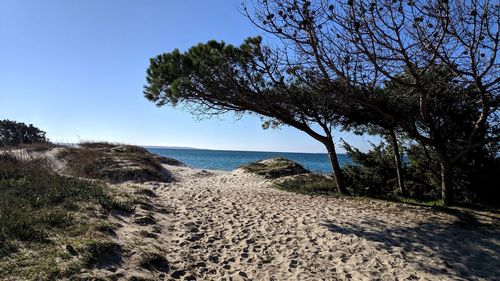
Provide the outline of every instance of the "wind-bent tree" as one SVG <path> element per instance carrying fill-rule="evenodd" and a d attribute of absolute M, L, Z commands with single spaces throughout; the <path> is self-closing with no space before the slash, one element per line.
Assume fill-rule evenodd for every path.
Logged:
<path fill-rule="evenodd" d="M 328 152 L 331 162 L 338 191 L 342 193 L 346 192 L 333 140 L 332 130 L 338 120 L 334 110 L 335 93 L 343 87 L 339 84 L 333 87 L 331 82 L 327 83 L 315 77 L 314 71 L 297 66 L 287 65 L 281 57 L 263 45 L 260 37 L 247 39 L 241 46 L 237 47 L 220 42 L 212 41 L 192 47 L 184 54 L 177 50 L 152 58 L 147 73 L 147 84 L 144 91 L 145 97 L 160 106 L 167 105 L 183 105 L 195 115 L 209 116 L 228 112 L 258 114 L 266 119 L 264 126 L 288 125 L 304 132 L 324 145 Z"/>
<path fill-rule="evenodd" d="M 462 0 L 371 0 L 347 1 L 250 0 L 245 3 L 244 10 L 251 21 L 261 29 L 281 39 L 294 63 L 315 70 L 322 75 L 324 81 L 340 81 L 360 94 L 351 94 L 346 99 L 353 107 L 374 112 L 372 123 L 380 125 L 392 124 L 412 138 L 430 147 L 437 153 L 441 168 L 441 192 L 444 203 L 449 204 L 452 199 L 453 168 L 456 162 L 489 142 L 498 141 L 498 134 L 491 139 L 491 120 L 498 116 L 499 86 L 500 82 L 499 63 L 497 58 L 500 29 L 500 9 L 497 1 L 481 0 L 466 1 Z M 441 94 L 442 82 L 438 79 L 437 84 L 428 79 L 438 66 L 453 75 L 453 82 L 468 90 L 467 94 L 463 91 L 458 91 L 454 98 L 457 104 L 470 101 L 470 93 L 479 110 L 479 115 L 469 115 L 470 119 L 463 122 L 473 125 L 471 130 L 460 128 L 464 136 L 458 140 L 451 140 L 440 128 L 447 127 L 439 123 L 448 120 L 447 111 L 432 110 L 434 106 L 432 101 Z M 397 111 L 388 112 L 371 101 L 378 91 L 388 83 L 404 86 L 407 96 L 418 104 L 418 118 L 401 116 Z"/>
<path fill-rule="evenodd" d="M 0 143 L 5 146 L 6 145 L 30 144 L 34 143 L 47 142 L 45 135 L 46 133 L 32 125 L 33 124 L 28 125 L 24 123 L 8 120 L 0 120 Z"/>

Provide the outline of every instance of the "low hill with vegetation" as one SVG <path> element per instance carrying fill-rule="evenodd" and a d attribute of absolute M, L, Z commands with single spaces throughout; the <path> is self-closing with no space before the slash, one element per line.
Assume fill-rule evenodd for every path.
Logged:
<path fill-rule="evenodd" d="M 104 180 L 113 183 L 118 183 L 128 181 L 144 182 L 149 181 L 168 182 L 172 180 L 170 173 L 161 164 L 180 165 L 184 165 L 176 160 L 155 155 L 150 153 L 144 148 L 135 146 L 105 143 L 100 143 L 82 143 L 77 147 L 68 147 L 63 149 L 57 154 L 57 158 L 65 162 L 65 167 L 64 172 L 70 175 L 88 178 Z"/>
<path fill-rule="evenodd" d="M 286 176 L 311 173 L 309 171 L 299 164 L 293 161 L 283 158 L 271 158 L 273 159 L 268 159 L 250 163 L 244 165 L 239 168 L 244 169 L 242 170 L 249 172 L 264 176 L 264 177 L 269 179 L 273 179 Z"/>
<path fill-rule="evenodd" d="M 240 168 L 247 172 L 256 174 L 272 180 L 272 187 L 274 187 L 286 191 L 312 195 L 332 195 L 337 193 L 337 190 L 335 181 L 331 176 L 313 173 L 306 169 L 298 163 L 288 159 L 282 158 L 273 158 L 249 163 L 242 166 Z"/>
<path fill-rule="evenodd" d="M 50 164 L 44 159 L 20 159 L 3 152 L 0 157 L 0 279 L 8 276 L 12 280 L 53 280 L 71 276 L 85 268 L 92 268 L 100 263 L 115 262 L 106 258 L 106 253 L 118 257 L 122 247 L 112 240 L 112 236 L 115 226 L 108 219 L 113 212 L 130 213 L 134 211 L 133 201 L 127 195 L 100 182 L 59 175 L 53 172 Z"/>
<path fill-rule="evenodd" d="M 26 145 L 0 150 L 0 280 L 57 280 L 77 277 L 91 278 L 96 270 L 103 268 L 117 268 L 123 263 L 124 256 L 131 251 L 128 244 L 117 238 L 116 233 L 124 227 L 123 217 L 138 225 L 154 223 L 154 217 L 151 211 L 156 209 L 149 199 L 156 195 L 153 190 L 129 184 L 115 184 L 126 182 L 171 182 L 172 176 L 161 164 L 176 165 L 185 165 L 177 160 L 153 155 L 143 148 L 127 145 L 104 143 L 82 143 L 75 147 L 59 146 L 47 143 L 41 144 Z M 142 248 L 139 261 L 141 267 L 151 271 L 164 272 L 168 267 L 163 257 L 155 252 Z"/>

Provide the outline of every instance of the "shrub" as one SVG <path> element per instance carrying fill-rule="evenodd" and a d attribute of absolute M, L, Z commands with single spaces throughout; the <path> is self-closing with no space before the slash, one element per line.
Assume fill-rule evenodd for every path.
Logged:
<path fill-rule="evenodd" d="M 350 158 L 353 159 L 354 165 L 344 166 L 343 171 L 349 191 L 353 195 L 365 196 L 394 199 L 398 197 L 397 192 L 397 183 L 395 166 L 392 153 L 385 143 L 373 146 L 371 150 L 365 153 L 346 145 L 346 150 Z M 456 163 L 453 175 L 454 189 L 454 203 L 462 205 L 498 205 L 499 190 L 497 186 L 500 179 L 500 158 L 498 158 L 498 147 L 492 147 L 491 151 L 485 150 L 478 150 L 473 154 Z M 410 144 L 405 150 L 405 156 L 403 168 L 403 176 L 407 197 L 420 201 L 434 201 L 440 199 L 440 168 L 436 153 L 429 149 L 417 144 Z"/>
<path fill-rule="evenodd" d="M 350 194 L 360 196 L 383 197 L 393 197 L 397 188 L 396 169 L 394 163 L 392 152 L 383 144 L 373 145 L 371 150 L 366 154 L 346 144 L 344 146 L 349 157 L 353 160 L 354 164 L 343 167 L 343 171 Z"/>
<path fill-rule="evenodd" d="M 331 178 L 323 175 L 313 174 L 307 174 L 303 175 L 299 175 L 288 178 L 282 180 L 278 180 L 274 182 L 274 186 L 279 189 L 287 191 L 300 193 L 305 194 L 332 194 L 336 193 L 336 186 L 335 181 Z"/>

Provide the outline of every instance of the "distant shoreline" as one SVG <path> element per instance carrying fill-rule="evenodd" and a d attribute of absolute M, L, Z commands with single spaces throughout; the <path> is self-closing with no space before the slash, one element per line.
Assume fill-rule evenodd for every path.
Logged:
<path fill-rule="evenodd" d="M 321 154 L 328 155 L 328 153 L 324 152 L 301 152 L 279 151 L 272 151 L 250 150 L 244 150 L 222 149 L 216 149 L 202 148 L 186 147 L 164 146 L 159 146 L 141 145 L 141 147 L 143 147 L 147 149 L 168 149 L 189 150 L 200 150 L 213 151 L 234 152 L 246 152 L 267 153 L 280 153 L 301 154 Z M 345 153 L 337 153 L 337 155 L 348 155 Z"/>
<path fill-rule="evenodd" d="M 245 164 L 271 158 L 285 158 L 297 162 L 307 169 L 317 173 L 331 173 L 332 169 L 328 154 L 324 153 L 279 152 L 259 151 L 224 150 L 202 149 L 170 148 L 145 146 L 144 148 L 155 154 L 166 157 L 176 159 L 191 167 L 201 169 L 209 169 L 231 171 Z M 353 163 L 352 159 L 346 154 L 338 154 L 339 161 L 341 166 L 348 165 Z"/>

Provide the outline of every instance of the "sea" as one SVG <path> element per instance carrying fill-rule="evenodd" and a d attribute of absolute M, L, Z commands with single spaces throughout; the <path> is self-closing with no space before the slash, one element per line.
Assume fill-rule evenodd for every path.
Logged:
<path fill-rule="evenodd" d="M 319 173 L 331 173 L 332 171 L 329 159 L 327 153 L 303 153 L 281 152 L 236 151 L 220 150 L 166 148 L 150 147 L 146 147 L 147 150 L 158 155 L 176 159 L 193 168 L 222 170 L 231 171 L 247 163 L 277 157 L 283 157 L 295 161 L 311 171 Z M 353 163 L 347 154 L 338 154 L 339 164 L 342 166 Z"/>

